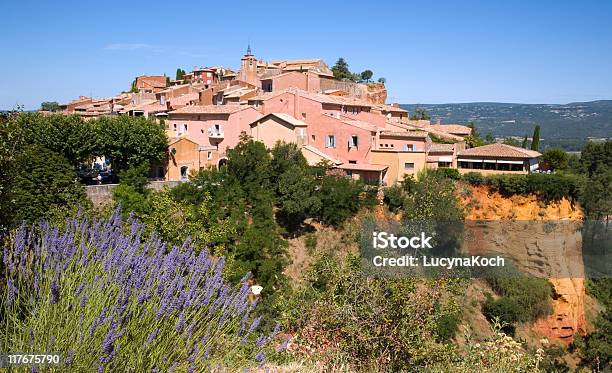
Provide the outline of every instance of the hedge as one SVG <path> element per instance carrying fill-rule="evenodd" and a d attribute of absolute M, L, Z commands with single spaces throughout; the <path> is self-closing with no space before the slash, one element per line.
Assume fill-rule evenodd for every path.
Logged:
<path fill-rule="evenodd" d="M 574 199 L 579 198 L 582 185 L 582 179 L 577 175 L 559 173 L 553 174 L 502 175 L 484 176 L 477 172 L 471 172 L 463 175 L 462 180 L 472 185 L 487 185 L 491 190 L 496 191 L 505 196 L 535 194 L 548 201 L 559 200 L 564 197 Z"/>

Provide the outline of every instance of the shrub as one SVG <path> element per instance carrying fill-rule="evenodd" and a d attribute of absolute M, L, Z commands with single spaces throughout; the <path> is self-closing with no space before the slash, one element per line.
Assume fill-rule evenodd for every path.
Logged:
<path fill-rule="evenodd" d="M 12 226 L 18 225 L 23 221 L 33 222 L 39 219 L 49 218 L 53 211 L 77 209 L 81 205 L 86 205 L 90 202 L 85 198 L 84 188 L 77 182 L 74 169 L 62 155 L 38 145 L 28 145 L 16 157 L 14 165 L 10 168 L 9 182 L 5 209 Z"/>
<path fill-rule="evenodd" d="M 458 309 L 457 297 L 462 288 L 460 280 L 439 279 L 433 280 L 368 278 L 361 274 L 359 258 L 350 255 L 346 259 L 331 251 L 322 255 L 314 264 L 306 279 L 306 283 L 300 287 L 291 304 L 285 306 L 287 323 L 298 331 L 297 344 L 298 352 L 308 345 L 308 357 L 317 355 L 317 361 L 324 362 L 338 358 L 348 362 L 347 371 L 407 371 L 416 366 L 424 366 L 447 359 L 452 352 L 452 347 L 438 341 L 454 334 Z M 333 367 L 325 367 L 323 371 L 334 371 Z"/>
<path fill-rule="evenodd" d="M 458 170 L 454 168 L 437 168 L 439 169 L 432 170 L 433 173 L 438 174 L 443 177 L 445 177 L 454 180 L 458 180 L 462 177 L 461 176 Z"/>
<path fill-rule="evenodd" d="M 504 331 L 510 334 L 514 334 L 514 324 L 519 321 L 521 312 L 521 310 L 517 302 L 513 299 L 505 297 L 497 299 L 493 299 L 490 294 L 487 294 L 486 299 L 483 305 L 483 313 L 489 321 L 498 320 L 502 323 Z"/>
<path fill-rule="evenodd" d="M 505 277 L 491 277 L 486 279 L 489 284 L 496 293 L 503 297 L 508 298 L 518 305 L 520 311 L 516 321 L 527 322 L 534 321 L 539 318 L 550 314 L 552 310 L 551 298 L 553 294 L 553 289 L 551 284 L 545 279 L 524 276 L 516 277 Z"/>
<path fill-rule="evenodd" d="M 219 364 L 232 368 L 255 365 L 263 361 L 278 328 L 270 335 L 256 334 L 261 319 L 251 316 L 256 303 L 248 299 L 249 285 L 245 276 L 239 286 L 232 286 L 223 279 L 224 258 L 212 258 L 205 249 L 198 254 L 188 240 L 181 245 L 170 248 L 154 234 L 147 238 L 141 237 L 144 227 L 132 219 L 124 226 L 120 218 L 120 211 L 116 211 L 108 221 L 67 221 L 65 231 L 61 232 L 44 222 L 30 228 L 23 226 L 15 233 L 3 258 L 6 268 L 3 279 L 6 284 L 1 302 L 2 322 L 5 326 L 3 340 L 12 348 L 22 351 L 57 351 L 63 355 L 66 368 L 72 371 L 203 371 Z"/>
<path fill-rule="evenodd" d="M 403 207 L 404 199 L 405 198 L 402 186 L 398 185 L 394 185 L 389 187 L 384 190 L 384 202 L 388 207 L 390 211 L 397 212 Z"/>
<path fill-rule="evenodd" d="M 569 158 L 567 153 L 563 149 L 559 148 L 553 148 L 547 148 L 544 152 L 542 156 L 542 162 L 546 164 L 550 168 L 554 170 L 563 170 L 567 169 L 568 165 L 568 160 Z"/>
<path fill-rule="evenodd" d="M 449 313 L 441 315 L 436 322 L 436 332 L 438 336 L 441 341 L 448 341 L 454 337 L 458 329 L 461 319 L 460 315 L 457 311 L 457 313 Z"/>
<path fill-rule="evenodd" d="M 311 233 L 307 235 L 306 236 L 305 241 L 305 245 L 310 255 L 314 254 L 315 251 L 317 246 L 317 238 L 316 234 L 312 233 Z"/>
<path fill-rule="evenodd" d="M 332 175 L 327 175 L 322 178 L 318 191 L 321 201 L 321 207 L 319 213 L 319 220 L 326 224 L 337 226 L 356 213 L 360 207 L 360 195 L 362 191 L 362 185 L 358 182 L 352 180 L 344 176 Z"/>
<path fill-rule="evenodd" d="M 526 180 L 529 192 L 536 193 L 542 198 L 547 201 L 554 201 L 559 200 L 565 197 L 567 198 L 574 199 L 578 198 L 580 194 L 581 184 L 580 178 L 574 175 L 558 173 L 556 174 L 530 174 L 526 176 Z"/>
<path fill-rule="evenodd" d="M 525 175 L 494 175 L 487 178 L 486 182 L 492 190 L 497 191 L 501 194 L 505 196 L 517 195 L 523 194 L 527 194 L 529 190 L 527 186 Z"/>
<path fill-rule="evenodd" d="M 477 172 L 471 172 L 464 174 L 462 177 L 462 179 L 470 184 L 475 185 L 481 185 L 485 183 L 485 179 L 483 175 L 481 173 Z"/>

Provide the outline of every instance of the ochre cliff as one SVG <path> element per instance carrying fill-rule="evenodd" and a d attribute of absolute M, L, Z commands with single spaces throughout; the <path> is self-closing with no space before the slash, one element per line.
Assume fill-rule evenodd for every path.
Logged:
<path fill-rule="evenodd" d="M 553 314 L 536 322 L 533 328 L 548 338 L 570 343 L 576 332 L 584 332 L 586 328 L 584 305 L 585 299 L 584 267 L 582 261 L 582 251 L 580 228 L 583 214 L 580 208 L 565 199 L 558 202 L 544 203 L 535 196 L 515 196 L 506 198 L 497 193 L 492 193 L 485 187 L 473 187 L 465 186 L 459 197 L 466 211 L 466 221 L 475 220 L 493 221 L 487 229 L 472 229 L 471 233 L 477 237 L 472 244 L 466 244 L 467 251 L 473 254 L 483 253 L 484 250 L 496 252 L 511 257 L 519 263 L 520 269 L 540 277 L 547 277 L 554 287 L 555 295 L 553 302 Z M 550 230 L 549 225 L 556 227 Z"/>

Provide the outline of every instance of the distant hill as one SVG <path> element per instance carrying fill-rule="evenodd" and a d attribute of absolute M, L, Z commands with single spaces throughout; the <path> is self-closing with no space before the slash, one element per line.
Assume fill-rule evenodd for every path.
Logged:
<path fill-rule="evenodd" d="M 456 123 L 463 124 L 473 121 L 479 132 L 483 135 L 490 133 L 496 137 L 519 136 L 531 135 L 536 124 L 541 125 L 541 135 L 547 145 L 562 145 L 566 143 L 581 143 L 589 139 L 612 138 L 612 100 L 598 100 L 600 101 L 570 103 L 565 105 L 547 104 L 526 104 L 485 102 L 444 104 L 404 104 L 400 106 L 412 113 L 416 107 L 422 107 L 428 109 L 433 122 L 440 118 L 444 124 Z"/>

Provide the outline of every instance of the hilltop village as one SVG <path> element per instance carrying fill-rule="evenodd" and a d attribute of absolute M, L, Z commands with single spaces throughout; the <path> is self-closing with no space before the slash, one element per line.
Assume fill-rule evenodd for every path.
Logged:
<path fill-rule="evenodd" d="M 408 112 L 395 103 L 386 104 L 387 93 L 384 83 L 361 83 L 335 79 L 332 71 L 322 59 L 265 61 L 254 56 L 249 47 L 240 62 L 240 68 L 237 72 L 225 67 L 196 67 L 179 79 L 171 80 L 165 76 L 139 76 L 134 81 L 131 91 L 109 98 L 82 97 L 61 106 L 63 114 L 77 114 L 87 119 L 120 114 L 153 118 L 164 125 L 169 139 L 168 159 L 165 165 L 155 166 L 151 173 L 152 178 L 171 181 L 186 180 L 192 172 L 211 167 L 218 167 L 227 162 L 227 150 L 237 145 L 243 132 L 271 148 L 279 141 L 296 143 L 309 163 L 315 165 L 324 162 L 353 178 L 380 185 L 391 185 L 413 175 L 426 168 L 456 168 L 462 173 L 476 171 L 486 174 L 505 173 L 525 174 L 538 170 L 539 152 L 503 144 L 491 144 L 467 149 L 465 139 L 472 134 L 472 129 L 464 125 L 432 123 L 428 120 L 411 120 Z"/>

